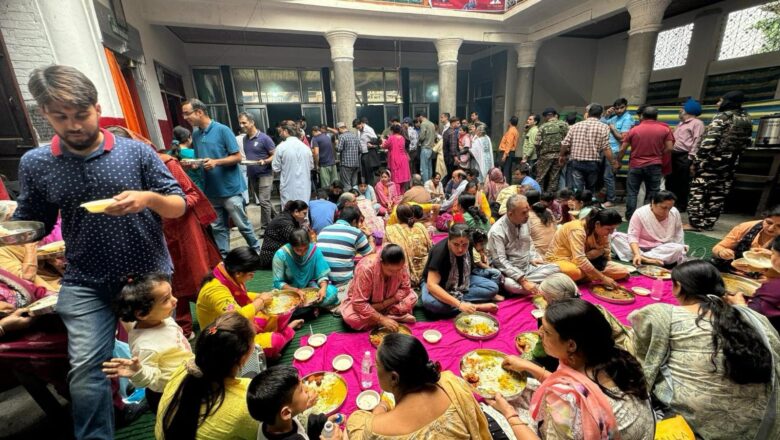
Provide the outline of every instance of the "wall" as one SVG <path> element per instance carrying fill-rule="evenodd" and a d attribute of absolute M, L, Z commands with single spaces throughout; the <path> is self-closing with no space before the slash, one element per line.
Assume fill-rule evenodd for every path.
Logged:
<path fill-rule="evenodd" d="M 581 110 L 591 99 L 594 75 L 597 64 L 596 58 L 598 50 L 598 44 L 596 40 L 558 37 L 546 41 L 542 44 L 537 55 L 534 77 L 534 87 L 532 103 L 532 111 L 539 113 L 547 107 L 553 106 L 561 114 L 577 109 Z M 523 121 L 527 115 L 519 115 Z"/>
<path fill-rule="evenodd" d="M 54 53 L 45 32 L 40 12 L 34 0 L 3 0 L 0 4 L 0 27 L 18 84 L 39 140 L 48 140 L 55 134 L 48 123 L 38 110 L 37 105 L 28 91 L 27 84 L 30 74 L 35 68 L 55 63 Z"/>
<path fill-rule="evenodd" d="M 721 2 L 664 20 L 661 31 L 694 22 L 694 33 L 690 48 L 693 52 L 689 53 L 687 65 L 680 67 L 653 71 L 650 82 L 678 79 L 682 80 L 680 95 L 702 97 L 707 75 L 744 71 L 780 65 L 780 51 L 722 61 L 716 61 L 723 28 L 729 12 L 746 8 L 758 4 L 766 3 L 766 0 L 730 0 Z M 618 97 L 627 42 L 627 33 L 625 32 L 598 40 L 597 59 L 592 89 L 592 101 L 610 103 Z M 700 54 L 704 51 L 708 52 L 705 57 Z"/>

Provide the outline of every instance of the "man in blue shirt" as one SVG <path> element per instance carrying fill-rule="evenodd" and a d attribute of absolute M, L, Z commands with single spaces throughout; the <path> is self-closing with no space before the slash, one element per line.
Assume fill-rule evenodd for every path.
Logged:
<path fill-rule="evenodd" d="M 627 110 L 627 100 L 624 98 L 619 98 L 614 102 L 612 107 L 608 108 L 601 120 L 601 121 L 609 126 L 610 130 L 609 141 L 613 156 L 616 157 L 621 145 L 623 138 L 634 125 L 634 118 Z M 611 164 L 607 161 L 605 156 L 602 153 L 602 166 L 604 169 L 603 177 L 606 190 L 606 202 L 602 205 L 608 208 L 614 206 L 615 198 L 615 173 Z"/>
<path fill-rule="evenodd" d="M 145 144 L 127 138 L 117 138 L 99 127 L 101 111 L 95 86 L 83 73 L 71 67 L 55 65 L 33 71 L 27 87 L 56 134 L 50 145 L 31 150 L 22 157 L 19 168 L 20 193 L 14 219 L 43 221 L 47 233 L 52 230 L 60 213 L 68 263 L 63 279 L 56 310 L 67 328 L 70 369 L 68 376 L 75 438 L 114 439 L 112 396 L 110 383 L 101 369 L 102 363 L 112 357 L 117 319 L 112 310 L 112 303 L 126 282 L 128 274 L 172 273 L 172 265 L 162 230 L 161 218 L 177 218 L 184 214 L 186 208 L 183 192 L 155 151 Z M 116 200 L 101 214 L 92 214 L 79 206 L 83 203 L 108 198 Z"/>
<path fill-rule="evenodd" d="M 277 214 L 271 202 L 271 193 L 273 182 L 273 173 L 271 165 L 275 148 L 275 144 L 269 136 L 257 129 L 253 115 L 243 111 L 238 118 L 241 129 L 245 134 L 243 141 L 246 160 L 259 161 L 259 165 L 247 165 L 247 176 L 249 184 L 250 199 L 257 200 L 261 210 L 261 226 L 264 230 L 269 223 Z"/>
<path fill-rule="evenodd" d="M 338 209 L 336 204 L 330 201 L 328 195 L 328 191 L 321 187 L 317 192 L 317 199 L 309 202 L 309 214 L 311 227 L 318 235 L 324 227 L 331 225 L 335 222 L 336 213 Z"/>
<path fill-rule="evenodd" d="M 312 135 L 311 144 L 315 169 L 319 168 L 320 188 L 327 188 L 334 181 L 338 178 L 336 165 L 334 147 L 326 126 L 321 128 L 315 125 L 312 129 Z"/>
<path fill-rule="evenodd" d="M 241 156 L 237 141 L 231 129 L 209 117 L 205 104 L 197 99 L 189 99 L 182 104 L 182 114 L 194 129 L 192 136 L 196 158 L 205 159 L 203 164 L 204 174 L 204 191 L 218 215 L 217 219 L 212 225 L 216 243 L 224 259 L 230 249 L 229 234 L 231 219 L 248 244 L 259 253 L 260 245 L 246 213 L 242 194 L 247 188 L 238 166 L 241 161 Z"/>

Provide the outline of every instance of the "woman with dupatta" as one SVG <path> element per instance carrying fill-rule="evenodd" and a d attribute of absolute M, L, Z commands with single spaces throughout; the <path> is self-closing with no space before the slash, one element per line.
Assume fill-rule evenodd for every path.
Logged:
<path fill-rule="evenodd" d="M 547 306 L 540 331 L 544 351 L 560 361 L 556 372 L 549 372 L 539 365 L 516 356 L 509 356 L 504 362 L 504 368 L 519 372 L 526 372 L 542 383 L 533 393 L 527 417 L 522 417 L 515 408 L 499 394 L 487 402 L 504 417 L 518 440 L 536 439 L 599 440 L 650 440 L 654 439 L 655 421 L 642 368 L 633 356 L 615 345 L 609 323 L 594 305 L 581 299 L 559 300 Z"/>
<path fill-rule="evenodd" d="M 303 320 L 291 320 L 293 310 L 277 315 L 268 314 L 265 309 L 272 299 L 270 294 L 255 294 L 247 291 L 246 283 L 254 277 L 255 271 L 259 269 L 259 255 L 247 245 L 230 250 L 223 263 L 219 263 L 204 280 L 196 303 L 197 317 L 200 328 L 204 329 L 222 315 L 229 312 L 237 312 L 252 322 L 256 332 L 255 343 L 261 347 L 268 358 L 276 358 L 293 337 L 296 329 L 302 325 Z"/>
<path fill-rule="evenodd" d="M 402 248 L 407 262 L 411 285 L 415 287 L 419 286 L 422 279 L 422 275 L 430 250 L 433 245 L 426 226 L 415 218 L 412 206 L 408 204 L 402 204 L 397 207 L 395 212 L 398 222 L 394 224 L 388 224 L 385 233 L 385 238 L 386 242 L 398 245 Z"/>
<path fill-rule="evenodd" d="M 331 308 L 338 304 L 337 288 L 329 283 L 330 268 L 321 252 L 316 245 L 311 243 L 308 232 L 303 229 L 296 229 L 290 236 L 289 243 L 283 246 L 275 253 L 272 264 L 273 278 L 273 287 L 276 289 L 296 291 L 303 296 L 302 289 L 309 287 L 319 287 L 318 297 L 315 303 L 320 307 Z"/>
<path fill-rule="evenodd" d="M 485 184 L 485 193 L 489 202 L 491 203 L 495 202 L 503 189 L 509 186 L 506 182 L 505 178 L 501 170 L 498 167 L 494 167 L 489 171 L 487 180 Z"/>
<path fill-rule="evenodd" d="M 392 180 L 392 173 L 388 170 L 382 170 L 380 173 L 380 180 L 375 183 L 375 190 L 378 203 L 384 208 L 385 212 L 392 212 L 394 208 L 401 200 L 402 196 L 397 190 L 397 185 Z"/>
<path fill-rule="evenodd" d="M 401 125 L 391 125 L 391 135 L 382 143 L 382 148 L 387 150 L 387 161 L 388 167 L 395 179 L 396 193 L 402 195 L 411 177 L 410 169 L 409 165 L 410 161 L 405 149 L 405 138 L 401 135 Z"/>
<path fill-rule="evenodd" d="M 185 214 L 178 218 L 163 218 L 163 231 L 174 268 L 171 284 L 174 296 L 179 300 L 176 309 L 176 321 L 188 338 L 192 333 L 192 318 L 190 310 L 190 302 L 196 302 L 202 279 L 221 261 L 221 255 L 208 229 L 211 223 L 216 220 L 217 215 L 207 197 L 193 182 L 174 157 L 158 151 L 158 155 L 181 187 L 185 195 L 186 209 Z M 118 136 L 130 138 L 144 143 L 157 150 L 149 140 L 123 127 L 111 126 L 106 129 Z"/>

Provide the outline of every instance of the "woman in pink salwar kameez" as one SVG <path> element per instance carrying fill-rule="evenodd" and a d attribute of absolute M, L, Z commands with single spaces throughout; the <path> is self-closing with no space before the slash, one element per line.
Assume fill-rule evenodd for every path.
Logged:
<path fill-rule="evenodd" d="M 384 247 L 380 255 L 372 254 L 362 259 L 355 269 L 353 279 L 349 285 L 347 297 L 341 306 L 341 315 L 345 322 L 355 330 L 365 330 L 378 326 L 385 327 L 391 330 L 397 330 L 399 322 L 411 323 L 415 321 L 412 311 L 418 298 L 412 289 L 410 283 L 410 278 L 403 250 L 399 245 L 390 244 Z"/>
<path fill-rule="evenodd" d="M 410 161 L 405 149 L 405 139 L 401 134 L 401 125 L 393 125 L 391 128 L 391 135 L 382 143 L 382 148 L 387 150 L 387 161 L 388 167 L 392 174 L 396 185 L 396 190 L 397 194 L 403 194 L 406 186 L 411 179 L 410 166 L 409 168 Z"/>

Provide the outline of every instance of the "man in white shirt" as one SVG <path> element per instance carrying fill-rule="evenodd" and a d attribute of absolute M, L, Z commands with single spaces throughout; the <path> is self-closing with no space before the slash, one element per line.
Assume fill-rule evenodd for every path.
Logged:
<path fill-rule="evenodd" d="M 276 149 L 272 161 L 272 171 L 280 173 L 280 195 L 282 209 L 290 200 L 301 200 L 308 203 L 311 195 L 311 171 L 314 167 L 313 156 L 310 148 L 305 145 L 298 137 L 298 129 L 293 125 L 284 125 L 281 130 L 281 136 L 283 140 Z"/>

